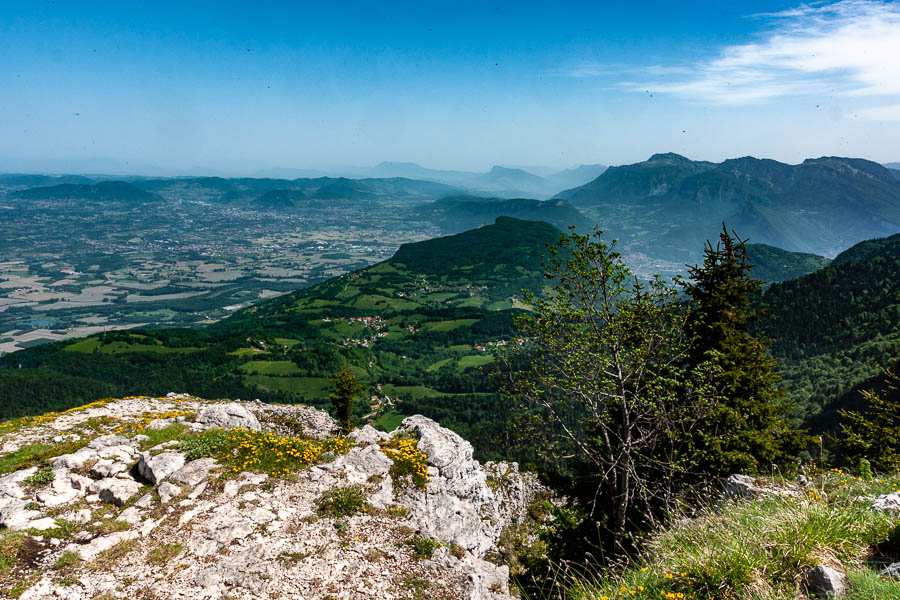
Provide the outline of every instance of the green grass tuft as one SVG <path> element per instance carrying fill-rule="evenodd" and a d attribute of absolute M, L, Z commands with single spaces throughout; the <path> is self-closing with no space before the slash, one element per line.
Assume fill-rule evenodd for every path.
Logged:
<path fill-rule="evenodd" d="M 847 570 L 851 584 L 850 599 L 900 598 L 900 584 L 884 582 L 869 569 L 865 561 L 873 548 L 900 533 L 900 517 L 869 509 L 870 500 L 858 499 L 890 492 L 897 484 L 882 480 L 868 482 L 836 472 L 823 475 L 803 498 L 770 497 L 751 500 L 727 500 L 692 518 L 673 519 L 672 524 L 651 538 L 642 556 L 622 569 L 574 571 L 568 567 L 560 570 L 559 579 L 565 582 L 567 600 L 599 600 L 626 596 L 635 599 L 679 599 L 754 600 L 803 597 L 799 585 L 806 570 L 819 564 L 837 562 Z"/>
<path fill-rule="evenodd" d="M 367 512 L 368 506 L 366 499 L 366 491 L 364 487 L 359 485 L 352 485 L 326 491 L 318 501 L 318 512 L 324 516 L 335 518 L 339 518 L 351 516 L 363 512 Z"/>

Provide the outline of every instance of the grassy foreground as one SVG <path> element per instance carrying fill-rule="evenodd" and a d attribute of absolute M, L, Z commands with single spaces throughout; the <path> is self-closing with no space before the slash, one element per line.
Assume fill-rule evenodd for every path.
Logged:
<path fill-rule="evenodd" d="M 692 518 L 678 519 L 651 539 L 643 556 L 618 570 L 587 572 L 561 568 L 559 576 L 568 600 L 611 600 L 620 598 L 680 600 L 684 599 L 737 600 L 800 599 L 807 597 L 802 578 L 807 569 L 823 563 L 846 573 L 849 585 L 848 600 L 881 600 L 900 599 L 900 583 L 880 576 L 879 571 L 888 563 L 900 561 L 900 515 L 871 510 L 873 497 L 896 491 L 900 482 L 900 475 L 868 481 L 834 470 L 820 475 L 797 497 L 770 496 L 756 499 L 727 500 Z"/>

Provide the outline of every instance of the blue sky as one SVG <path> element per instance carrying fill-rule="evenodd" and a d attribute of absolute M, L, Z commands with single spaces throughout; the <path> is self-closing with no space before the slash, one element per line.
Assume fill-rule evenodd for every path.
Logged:
<path fill-rule="evenodd" d="M 485 170 L 493 164 L 562 167 L 586 163 L 620 164 L 644 160 L 654 152 L 675 151 L 697 159 L 715 160 L 751 154 L 792 162 L 819 155 L 861 156 L 884 162 L 900 158 L 900 4 L 854 0 L 833 3 L 759 2 L 501 3 L 314 3 L 224 2 L 208 3 L 68 2 L 0 2 L 0 171 L 23 170 L 249 174 L 268 167 L 319 168 L 374 164 L 382 160 L 414 161 L 429 167 Z"/>

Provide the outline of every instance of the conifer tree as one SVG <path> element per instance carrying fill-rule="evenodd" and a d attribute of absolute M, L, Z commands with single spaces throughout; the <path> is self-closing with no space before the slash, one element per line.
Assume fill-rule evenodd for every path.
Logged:
<path fill-rule="evenodd" d="M 868 460 L 875 469 L 883 473 L 895 471 L 900 468 L 900 369 L 897 364 L 892 369 L 885 372 L 884 388 L 879 392 L 873 389 L 861 392 L 868 407 L 863 411 L 858 411 L 842 409 L 838 411 L 843 420 L 840 426 L 840 435 L 832 437 L 842 451 L 845 461 L 856 467 L 862 458 Z"/>
<path fill-rule="evenodd" d="M 349 367 L 349 363 L 346 363 L 340 374 L 330 380 L 332 387 L 329 397 L 332 405 L 335 410 L 338 422 L 346 433 L 352 430 L 352 411 L 357 396 L 363 391 L 363 387 L 359 383 L 357 377 L 353 375 Z"/>
<path fill-rule="evenodd" d="M 791 405 L 787 404 L 774 359 L 766 354 L 771 341 L 754 335 L 751 328 L 760 315 L 751 307 L 750 298 L 761 289 L 761 282 L 751 276 L 752 265 L 744 240 L 729 234 L 725 224 L 715 247 L 707 242 L 703 264 L 689 269 L 690 280 L 682 284 L 693 304 L 685 327 L 691 339 L 690 368 L 711 364 L 715 366 L 718 400 L 694 435 L 696 471 L 716 475 L 767 470 L 773 465 L 781 466 L 792 462 L 806 440 L 804 433 L 792 429 L 789 423 Z"/>

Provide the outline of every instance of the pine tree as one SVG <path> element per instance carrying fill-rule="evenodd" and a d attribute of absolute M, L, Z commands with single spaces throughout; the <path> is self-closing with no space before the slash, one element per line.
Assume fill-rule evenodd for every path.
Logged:
<path fill-rule="evenodd" d="M 863 412 L 843 409 L 838 411 L 844 421 L 840 426 L 840 435 L 831 437 L 841 450 L 845 461 L 856 467 L 862 459 L 867 459 L 874 468 L 881 472 L 892 472 L 900 468 L 900 369 L 896 364 L 892 370 L 886 371 L 883 391 L 869 390 L 861 392 L 868 406 Z"/>
<path fill-rule="evenodd" d="M 336 413 L 338 422 L 346 433 L 352 430 L 352 411 L 357 395 L 363 391 L 363 387 L 359 383 L 357 378 L 351 371 L 347 362 L 339 375 L 330 379 L 332 386 L 329 398 Z"/>
<path fill-rule="evenodd" d="M 724 224 L 716 247 L 707 242 L 703 264 L 689 269 L 690 280 L 682 285 L 693 302 L 686 326 L 691 342 L 689 368 L 712 364 L 717 370 L 715 385 L 720 396 L 694 438 L 696 463 L 694 467 L 698 472 L 720 476 L 738 472 L 768 470 L 771 465 L 782 466 L 791 463 L 806 440 L 804 433 L 792 429 L 788 421 L 791 408 L 785 401 L 775 361 L 766 353 L 771 341 L 752 334 L 751 327 L 760 315 L 751 308 L 750 298 L 761 289 L 761 282 L 751 276 L 752 265 L 744 240 L 730 234 Z"/>

